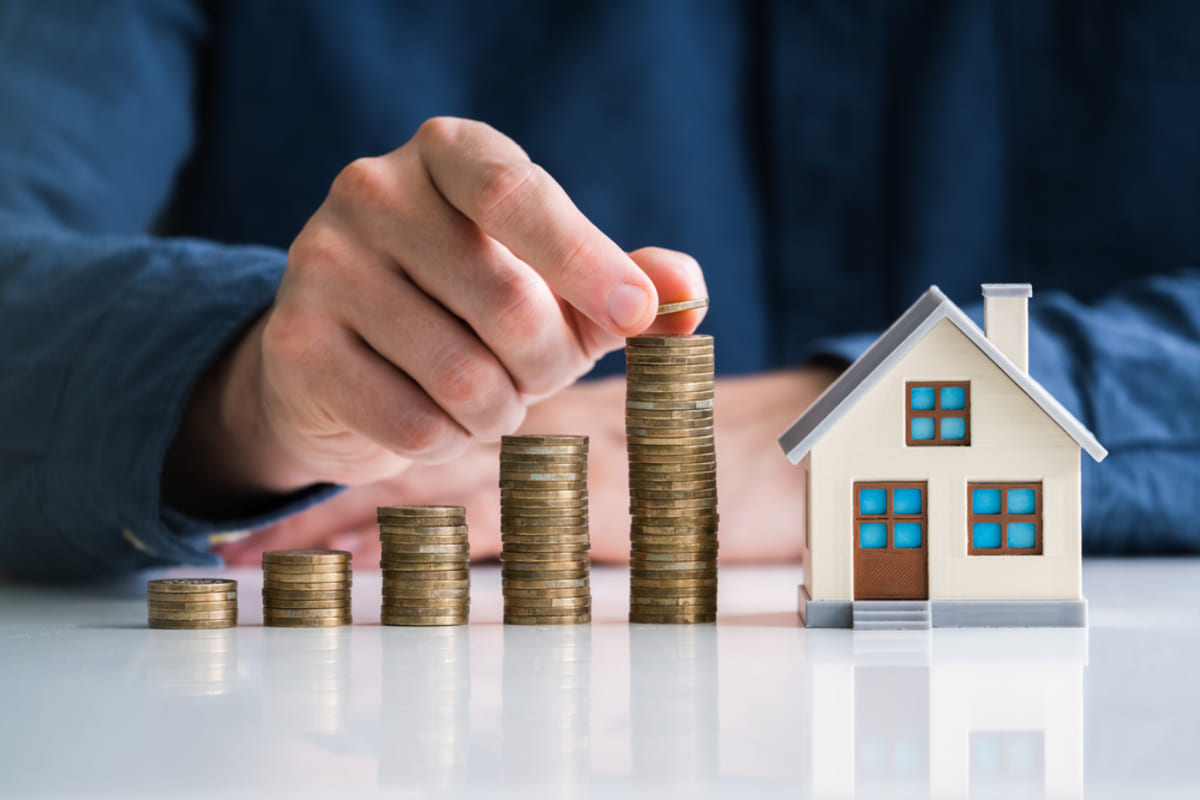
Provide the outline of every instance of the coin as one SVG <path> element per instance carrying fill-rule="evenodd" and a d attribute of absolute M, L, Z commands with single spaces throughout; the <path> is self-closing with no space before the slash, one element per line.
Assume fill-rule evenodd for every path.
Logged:
<path fill-rule="evenodd" d="M 351 554 L 346 551 L 322 550 L 280 550 L 264 552 L 262 558 L 264 564 L 268 563 L 293 564 L 348 564 L 351 560 Z"/>
<path fill-rule="evenodd" d="M 568 588 L 558 588 L 554 589 L 542 587 L 534 589 L 529 589 L 506 586 L 504 590 L 504 596 L 519 599 L 535 599 L 539 598 L 546 599 L 586 596 L 590 596 L 590 587 L 585 583 L 579 586 Z"/>
<path fill-rule="evenodd" d="M 663 614 L 655 614 L 641 611 L 635 612 L 631 611 L 630 622 L 636 624 L 693 624 L 714 623 L 716 619 L 716 612 L 683 612 Z"/>
<path fill-rule="evenodd" d="M 714 340 L 712 336 L 704 334 L 643 334 L 627 339 L 627 347 L 668 347 L 672 349 L 701 346 L 713 346 Z"/>
<path fill-rule="evenodd" d="M 501 494 L 501 502 L 525 500 L 538 501 L 554 501 L 571 502 L 586 501 L 588 494 L 585 488 L 569 490 L 561 490 L 547 491 L 536 488 L 527 490 L 517 489 L 502 489 Z"/>
<path fill-rule="evenodd" d="M 177 578 L 173 579 L 159 579 L 148 581 L 147 585 L 148 591 L 153 591 L 165 593 L 208 593 L 220 591 L 232 591 L 237 589 L 237 582 L 233 580 L 209 578 Z"/>
<path fill-rule="evenodd" d="M 545 591 L 588 588 L 589 583 L 588 579 L 586 575 L 575 578 L 563 579 L 543 579 L 535 580 L 505 579 L 502 585 L 507 589 L 537 591 Z"/>
<path fill-rule="evenodd" d="M 181 602 L 185 603 L 210 602 L 237 601 L 238 595 L 236 590 L 212 592 L 187 593 L 175 592 L 159 592 L 151 590 L 147 594 L 148 601 L 155 602 Z"/>
<path fill-rule="evenodd" d="M 268 599 L 264 597 L 264 606 L 273 609 L 311 609 L 346 608 L 349 604 L 349 597 L 338 599 L 293 599 L 285 600 L 274 598 Z"/>
<path fill-rule="evenodd" d="M 176 630 L 229 628 L 237 626 L 237 616 L 236 614 L 224 619 L 202 620 L 176 620 L 153 618 L 148 619 L 148 627 L 156 629 L 169 629 Z"/>
<path fill-rule="evenodd" d="M 462 506 L 440 505 L 411 505 L 407 506 L 381 506 L 377 508 L 377 516 L 393 518 L 418 517 L 465 517 L 466 509 Z"/>
<path fill-rule="evenodd" d="M 158 610 L 165 611 L 214 611 L 235 609 L 239 606 L 236 599 L 212 601 L 164 601 L 149 599 L 148 608 L 153 612 Z"/>
<path fill-rule="evenodd" d="M 504 620 L 504 624 L 521 625 L 560 625 L 589 624 L 591 621 L 591 614 L 587 613 L 566 617 L 522 617 L 505 615 Z"/>
<path fill-rule="evenodd" d="M 381 624 L 389 626 L 431 626 L 464 625 L 468 622 L 468 614 L 449 614 L 437 617 L 417 617 L 394 613 L 383 613 L 381 617 Z"/>
<path fill-rule="evenodd" d="M 349 570 L 329 573 L 302 572 L 298 573 L 277 571 L 268 567 L 264 572 L 264 580 L 274 583 L 325 584 L 340 584 L 350 582 L 352 574 Z"/>
<path fill-rule="evenodd" d="M 657 313 L 659 316 L 708 307 L 709 302 L 708 298 L 697 298 L 683 301 L 661 304 L 658 306 Z"/>
<path fill-rule="evenodd" d="M 352 624 L 352 617 L 349 613 L 344 616 L 336 617 L 300 618 L 294 617 L 278 617 L 264 618 L 263 623 L 265 627 L 338 627 Z"/>
<path fill-rule="evenodd" d="M 588 437 L 584 435 L 552 434 L 554 435 L 510 435 L 502 436 L 501 441 L 502 446 L 549 446 L 553 445 L 560 446 L 588 446 Z"/>
<path fill-rule="evenodd" d="M 279 589 L 264 587 L 262 593 L 263 597 L 275 600 L 335 600 L 350 599 L 351 591 L 349 587 L 334 589 L 321 589 L 315 590 Z"/>
<path fill-rule="evenodd" d="M 297 608 L 293 607 L 283 608 L 272 606 L 265 606 L 263 610 L 264 618 L 276 619 L 281 618 L 300 618 L 307 619 L 333 617 L 342 617 L 346 615 L 348 610 L 343 606 L 308 608 Z"/>
<path fill-rule="evenodd" d="M 314 591 L 326 591 L 349 590 L 352 584 L 348 579 L 342 583 L 320 582 L 305 583 L 277 581 L 271 578 L 264 578 L 263 585 L 264 590 L 276 590 L 309 592 Z"/>
<path fill-rule="evenodd" d="M 152 609 L 149 613 L 150 619 L 159 620 L 190 621 L 224 620 L 236 616 L 238 610 L 234 609 L 210 610 L 174 610 Z"/>

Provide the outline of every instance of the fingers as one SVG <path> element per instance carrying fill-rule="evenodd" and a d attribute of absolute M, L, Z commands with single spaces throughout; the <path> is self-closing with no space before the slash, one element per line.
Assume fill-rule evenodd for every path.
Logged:
<path fill-rule="evenodd" d="M 699 263 L 689 255 L 664 248 L 648 247 L 630 253 L 631 257 L 655 284 L 660 303 L 664 304 L 708 297 L 707 289 Z M 690 333 L 696 329 L 705 316 L 707 309 L 702 308 L 659 316 L 648 329 L 647 333 L 667 334 Z"/>
<path fill-rule="evenodd" d="M 449 203 L 542 276 L 553 291 L 605 331 L 621 337 L 639 333 L 653 322 L 658 301 L 653 282 L 619 247 L 587 220 L 557 183 L 542 169 L 533 163 L 516 144 L 484 123 L 442 118 L 426 121 L 414 140 L 433 184 Z"/>
<path fill-rule="evenodd" d="M 443 411 L 416 382 L 379 355 L 351 331 L 335 323 L 304 315 L 275 313 L 263 332 L 264 373 L 271 390 L 266 402 L 306 441 L 319 443 L 310 456 L 323 479 L 353 484 L 383 474 L 395 474 L 405 465 L 394 456 L 429 463 L 451 460 L 467 445 L 467 432 Z"/>

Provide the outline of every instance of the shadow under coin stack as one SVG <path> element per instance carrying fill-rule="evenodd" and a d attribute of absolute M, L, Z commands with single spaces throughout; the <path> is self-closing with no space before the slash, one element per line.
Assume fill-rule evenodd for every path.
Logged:
<path fill-rule="evenodd" d="M 381 540 L 382 598 L 381 623 L 385 625 L 414 626 L 462 625 L 468 623 L 470 601 L 469 584 L 469 541 L 464 506 L 397 506 L 377 508 Z"/>
<path fill-rule="evenodd" d="M 500 462 L 502 552 L 501 557 L 505 624 L 545 625 L 590 623 L 591 619 L 587 479 L 588 440 L 586 436 L 555 435 L 551 436 L 507 436 L 502 438 Z"/>
<path fill-rule="evenodd" d="M 193 578 L 171 579 L 152 580 L 147 583 L 148 623 L 149 628 L 168 629 L 209 629 L 234 627 L 237 623 L 237 581 L 225 579 Z"/>
<path fill-rule="evenodd" d="M 712 337 L 703 335 L 654 336 L 648 335 L 626 339 L 626 421 L 632 525 L 631 530 L 631 594 L 630 623 L 714 623 L 717 609 L 717 494 L 713 422 L 714 350 Z"/>
<path fill-rule="evenodd" d="M 352 583 L 351 554 L 345 551 L 306 550 L 267 551 L 263 555 L 263 625 L 269 627 L 333 627 L 352 624 L 351 588 Z"/>

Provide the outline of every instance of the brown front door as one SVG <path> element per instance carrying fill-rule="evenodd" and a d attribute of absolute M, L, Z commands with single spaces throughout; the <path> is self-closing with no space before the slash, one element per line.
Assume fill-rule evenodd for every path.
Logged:
<path fill-rule="evenodd" d="M 927 553 L 927 482 L 855 482 L 854 487 L 854 595 L 856 600 L 885 599 L 928 599 Z"/>

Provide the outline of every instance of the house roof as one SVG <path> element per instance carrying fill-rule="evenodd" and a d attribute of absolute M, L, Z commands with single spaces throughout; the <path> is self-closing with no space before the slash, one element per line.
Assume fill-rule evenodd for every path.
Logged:
<path fill-rule="evenodd" d="M 791 463 L 798 463 L 837 420 L 901 358 L 943 319 L 950 321 L 1045 412 L 1068 436 L 1097 461 L 1102 461 L 1108 452 L 1089 431 L 1047 391 L 1001 352 L 986 336 L 983 331 L 936 286 L 932 286 L 914 304 L 797 419 L 778 440 Z"/>

